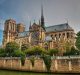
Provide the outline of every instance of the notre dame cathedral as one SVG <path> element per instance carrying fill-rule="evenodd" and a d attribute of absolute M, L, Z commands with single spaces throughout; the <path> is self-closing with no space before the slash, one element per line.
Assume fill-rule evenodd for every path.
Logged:
<path fill-rule="evenodd" d="M 29 31 L 27 31 L 26 32 L 25 27 L 22 23 L 16 24 L 16 21 L 12 19 L 9 19 L 5 21 L 3 36 L 3 47 L 5 47 L 6 43 L 10 42 L 14 42 L 14 41 L 20 45 L 20 47 L 24 44 L 31 46 L 33 46 L 37 45 L 42 47 L 46 49 L 58 48 L 59 50 L 63 50 L 65 49 L 65 45 L 68 41 L 71 45 L 71 46 L 75 46 L 75 35 L 74 30 L 70 27 L 68 23 L 61 24 L 57 25 L 54 25 L 47 27 L 45 25 L 43 11 L 43 7 L 41 10 L 41 19 L 39 23 L 37 24 L 34 22 L 32 25 L 30 22 Z"/>

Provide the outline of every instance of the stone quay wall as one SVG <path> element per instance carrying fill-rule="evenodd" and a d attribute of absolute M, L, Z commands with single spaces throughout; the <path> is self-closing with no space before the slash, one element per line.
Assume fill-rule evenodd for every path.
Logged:
<path fill-rule="evenodd" d="M 24 66 L 21 65 L 21 61 L 20 58 L 14 57 L 16 58 L 10 57 L 12 58 L 7 57 L 5 58 L 0 58 L 0 69 L 5 69 L 14 70 L 27 71 L 42 72 L 48 72 L 45 64 L 43 60 L 43 59 L 36 57 L 35 56 L 34 67 L 32 64 L 29 58 L 26 58 Z M 51 58 L 52 62 L 51 63 L 50 72 L 55 73 L 53 72 L 66 73 L 80 73 L 80 56 L 75 56 L 73 57 L 54 57 L 56 58 L 53 57 Z"/>

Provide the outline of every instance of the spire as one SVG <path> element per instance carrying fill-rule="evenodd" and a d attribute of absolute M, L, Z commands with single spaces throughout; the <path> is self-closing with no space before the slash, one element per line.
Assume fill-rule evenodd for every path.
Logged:
<path fill-rule="evenodd" d="M 36 24 L 35 19 L 34 20 L 33 24 L 35 25 Z"/>
<path fill-rule="evenodd" d="M 35 24 L 35 20 L 34 18 L 34 22 Z"/>
<path fill-rule="evenodd" d="M 67 20 L 67 25 L 68 23 L 68 18 Z"/>
<path fill-rule="evenodd" d="M 30 23 L 29 29 L 31 29 L 31 20 Z"/>
<path fill-rule="evenodd" d="M 68 24 L 68 20 L 69 19 L 65 18 L 67 24 Z"/>
<path fill-rule="evenodd" d="M 44 20 L 43 9 L 43 5 L 41 5 L 41 25 L 44 30 L 45 28 L 44 24 Z"/>
<path fill-rule="evenodd" d="M 39 21 L 39 25 L 41 25 L 40 20 Z"/>
<path fill-rule="evenodd" d="M 45 17 L 43 15 L 43 5 L 41 5 L 41 17 Z"/>

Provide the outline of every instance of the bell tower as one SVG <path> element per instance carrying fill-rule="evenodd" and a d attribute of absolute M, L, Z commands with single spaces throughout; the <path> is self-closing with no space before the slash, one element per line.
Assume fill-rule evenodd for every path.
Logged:
<path fill-rule="evenodd" d="M 4 29 L 3 34 L 3 46 L 7 45 L 6 44 L 6 43 L 11 42 L 15 40 L 16 32 L 16 21 L 12 20 L 13 19 L 9 19 L 5 21 Z"/>

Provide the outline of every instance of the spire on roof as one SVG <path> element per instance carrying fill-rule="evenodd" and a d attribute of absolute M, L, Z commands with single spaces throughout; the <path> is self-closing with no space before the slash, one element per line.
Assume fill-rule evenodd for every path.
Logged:
<path fill-rule="evenodd" d="M 69 28 L 68 19 L 66 17 L 66 22 L 67 28 Z"/>
<path fill-rule="evenodd" d="M 39 25 L 41 25 L 40 20 L 39 21 Z"/>
<path fill-rule="evenodd" d="M 34 18 L 34 23 L 32 24 L 36 24 L 36 23 Z"/>
<path fill-rule="evenodd" d="M 35 20 L 34 18 L 34 22 L 35 24 Z"/>
<path fill-rule="evenodd" d="M 41 17 L 45 17 L 43 15 L 43 5 L 41 5 Z"/>
<path fill-rule="evenodd" d="M 31 29 L 31 20 L 30 23 L 29 29 Z"/>
<path fill-rule="evenodd" d="M 67 20 L 67 25 L 68 23 L 68 18 Z"/>
<path fill-rule="evenodd" d="M 69 19 L 65 18 L 66 23 L 68 24 L 68 20 Z"/>
<path fill-rule="evenodd" d="M 41 25 L 44 30 L 45 28 L 44 20 L 43 9 L 43 5 L 41 5 Z"/>

